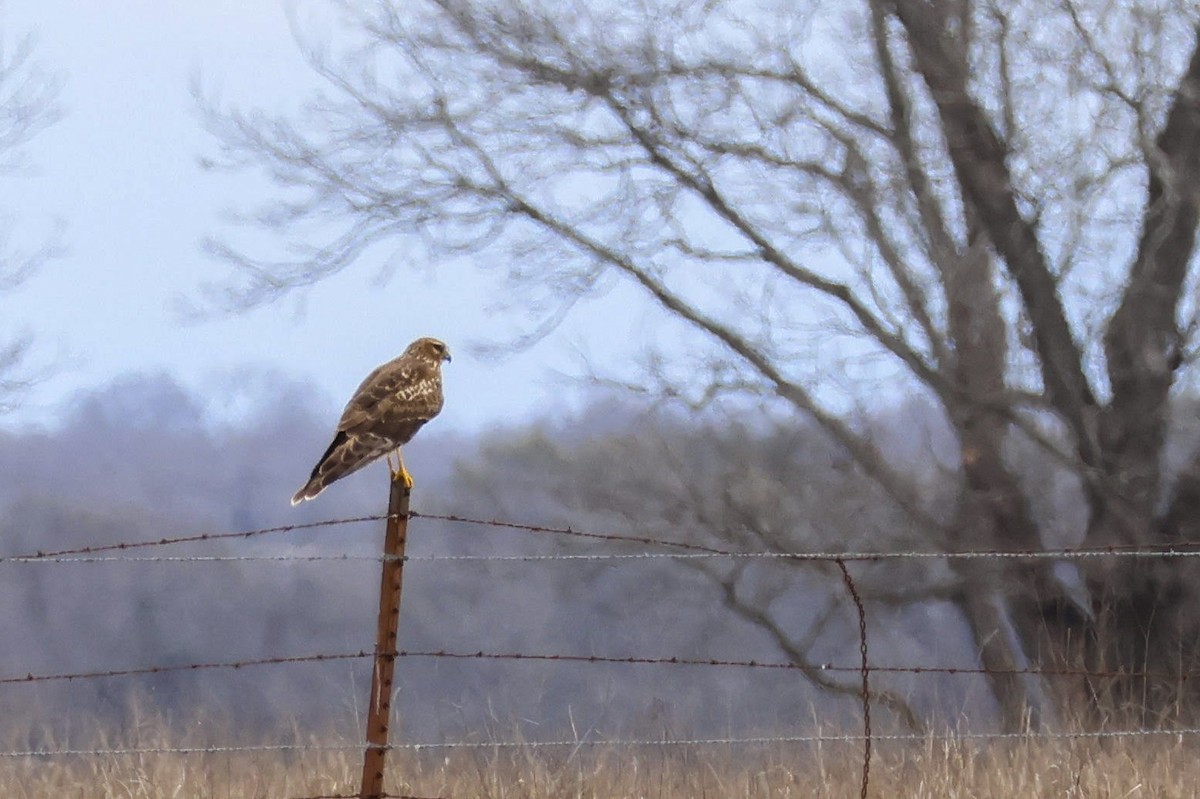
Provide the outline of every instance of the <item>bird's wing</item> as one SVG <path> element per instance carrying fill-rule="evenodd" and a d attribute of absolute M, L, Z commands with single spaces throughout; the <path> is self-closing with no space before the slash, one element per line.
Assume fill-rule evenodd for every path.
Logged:
<path fill-rule="evenodd" d="M 330 484 L 356 471 L 392 449 L 388 441 L 375 436 L 364 436 L 352 435 L 339 431 L 326 451 L 313 470 L 309 480 L 292 498 L 293 505 L 317 496 Z"/>
<path fill-rule="evenodd" d="M 352 431 L 376 420 L 385 414 L 394 419 L 399 419 L 406 415 L 406 406 L 411 404 L 411 415 L 413 419 L 429 417 L 428 403 L 410 403 L 412 399 L 422 395 L 429 389 L 429 381 L 437 378 L 424 363 L 401 357 L 380 366 L 370 373 L 356 391 L 347 405 L 337 427 L 337 431 Z"/>

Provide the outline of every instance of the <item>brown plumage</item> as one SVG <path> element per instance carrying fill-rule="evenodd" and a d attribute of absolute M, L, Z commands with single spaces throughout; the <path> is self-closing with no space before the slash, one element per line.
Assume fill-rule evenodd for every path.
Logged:
<path fill-rule="evenodd" d="M 331 483 L 394 451 L 399 459 L 400 447 L 409 441 L 423 425 L 439 413 L 443 405 L 441 363 L 451 359 L 448 347 L 436 338 L 418 338 L 397 358 L 375 369 L 361 384 L 347 405 L 338 424 L 334 439 L 313 470 L 310 479 L 291 499 L 293 505 L 315 497 Z M 392 473 L 412 486 L 411 478 L 400 459 L 399 469 Z"/>

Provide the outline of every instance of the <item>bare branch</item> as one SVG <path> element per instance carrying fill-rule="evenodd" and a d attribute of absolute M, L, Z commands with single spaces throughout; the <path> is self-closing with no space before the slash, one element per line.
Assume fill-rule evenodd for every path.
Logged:
<path fill-rule="evenodd" d="M 34 39 L 27 36 L 12 43 L 0 40 L 0 173 L 11 178 L 21 172 L 25 164 L 22 149 L 31 139 L 58 120 L 62 114 L 57 102 L 61 86 L 59 79 L 35 60 Z M 62 225 L 56 225 L 40 243 L 29 249 L 11 243 L 12 222 L 0 219 L 0 293 L 12 291 L 29 279 L 45 262 L 62 254 Z M 38 379 L 39 374 L 27 368 L 31 339 L 26 335 L 20 335 L 0 348 L 0 412 L 10 409 L 19 401 L 20 395 Z"/>
<path fill-rule="evenodd" d="M 936 14 L 930 14 L 928 6 L 915 0 L 895 0 L 894 7 L 906 31 L 921 73 L 940 112 L 950 157 L 968 198 L 980 211 L 981 218 L 1018 286 L 1033 327 L 1044 384 L 1054 404 L 1070 426 L 1083 460 L 1092 466 L 1100 463 L 1093 416 L 1097 403 L 1083 371 L 1081 353 L 1071 330 L 1054 280 L 1033 227 L 1021 216 L 1006 162 L 1007 151 L 983 111 L 971 97 L 960 57 L 947 46 Z"/>
<path fill-rule="evenodd" d="M 1182 287 L 1194 254 L 1200 209 L 1197 187 L 1200 183 L 1200 39 L 1177 89 L 1165 124 L 1155 143 L 1156 157 L 1150 161 L 1148 193 L 1139 246 L 1119 307 L 1113 314 L 1104 338 L 1112 400 L 1105 416 L 1105 435 L 1110 457 L 1121 462 L 1123 489 L 1151 510 L 1157 501 L 1161 447 L 1166 426 L 1165 406 L 1178 364 L 1176 314 Z"/>
<path fill-rule="evenodd" d="M 843 682 L 835 679 L 809 658 L 806 651 L 797 646 L 780 624 L 760 603 L 744 601 L 738 594 L 736 578 L 720 582 L 725 605 L 743 618 L 768 633 L 776 645 L 790 661 L 800 667 L 803 673 L 809 680 L 831 692 L 848 696 L 860 696 L 862 686 L 856 681 Z M 903 697 L 892 691 L 884 689 L 872 690 L 872 699 L 893 711 L 910 730 L 918 732 L 925 730 L 925 724 L 909 703 Z"/>

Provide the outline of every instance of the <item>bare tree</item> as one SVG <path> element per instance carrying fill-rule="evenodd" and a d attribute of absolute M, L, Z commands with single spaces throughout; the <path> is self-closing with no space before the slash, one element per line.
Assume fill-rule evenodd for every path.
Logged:
<path fill-rule="evenodd" d="M 508 274 L 517 300 L 552 319 L 609 274 L 631 282 L 671 317 L 695 332 L 687 353 L 658 359 L 658 389 L 695 402 L 728 395 L 765 398 L 819 425 L 937 549 L 1039 550 L 1051 543 L 1028 486 L 1007 453 L 1016 439 L 1030 439 L 1075 476 L 1087 514 L 1070 544 L 1146 547 L 1191 541 L 1200 497 L 1200 454 L 1175 478 L 1162 470 L 1172 401 L 1185 386 L 1200 324 L 1194 257 L 1200 163 L 1200 64 L 1194 7 L 1182 2 L 903 0 L 748 4 L 718 0 L 600 4 L 527 0 L 428 0 L 416 3 L 342 4 L 341 52 L 306 44 L 310 63 L 328 84 L 294 119 L 206 106 L 227 167 L 263 167 L 285 194 L 250 218 L 288 238 L 294 259 L 260 260 L 226 241 L 212 245 L 240 270 L 223 300 L 239 307 L 260 303 L 344 269 L 375 248 L 390 246 L 417 261 L 475 254 Z M 1043 684 L 1019 672 L 1039 660 L 1085 662 L 1127 672 L 1195 663 L 1200 600 L 1187 560 L 1082 559 L 1084 598 L 1049 560 L 957 566 L 959 599 L 1009 729 L 1053 720 L 1058 708 Z M 864 403 L 884 375 L 892 385 L 936 402 L 957 440 L 955 501 L 932 502 L 914 465 L 889 456 L 843 409 Z M 1197 706 L 1191 680 L 1152 685 L 1135 675 L 1086 686 L 1106 711 L 1131 700 L 1151 715 Z"/>
<path fill-rule="evenodd" d="M 56 101 L 59 90 L 58 80 L 34 59 L 34 41 L 28 36 L 13 43 L 6 40 L 0 28 L 0 176 L 14 177 L 27 167 L 22 149 L 35 136 L 58 119 L 60 114 Z M 14 290 L 27 280 L 43 263 L 58 251 L 57 233 L 53 233 L 34 248 L 24 248 L 12 241 L 15 228 L 14 219 L 0 215 L 0 293 Z M 23 367 L 30 344 L 29 335 L 19 333 L 0 345 L 0 411 L 4 410 L 30 382 L 32 376 Z"/>

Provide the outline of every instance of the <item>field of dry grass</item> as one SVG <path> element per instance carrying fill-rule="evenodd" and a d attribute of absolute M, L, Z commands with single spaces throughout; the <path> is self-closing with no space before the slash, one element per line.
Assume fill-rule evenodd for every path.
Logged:
<path fill-rule="evenodd" d="M 444 799 L 651 799 L 827 797 L 851 799 L 860 795 L 861 750 L 857 745 L 827 744 L 822 747 L 769 746 L 639 750 L 611 749 L 552 754 L 530 748 L 455 752 L 452 756 L 398 752 L 391 755 L 387 789 L 390 793 Z M 923 799 L 1010 798 L 1015 797 L 1193 799 L 1200 796 L 1200 764 L 1195 741 L 1155 736 L 1142 739 L 969 743 L 930 742 L 877 747 L 871 770 L 870 797 Z M 8 759 L 0 760 L 0 796 L 13 799 L 280 799 L 329 795 L 356 796 L 361 759 L 355 751 L 278 753 L 152 754 L 91 757 Z M 113 748 L 125 742 L 106 741 Z"/>

